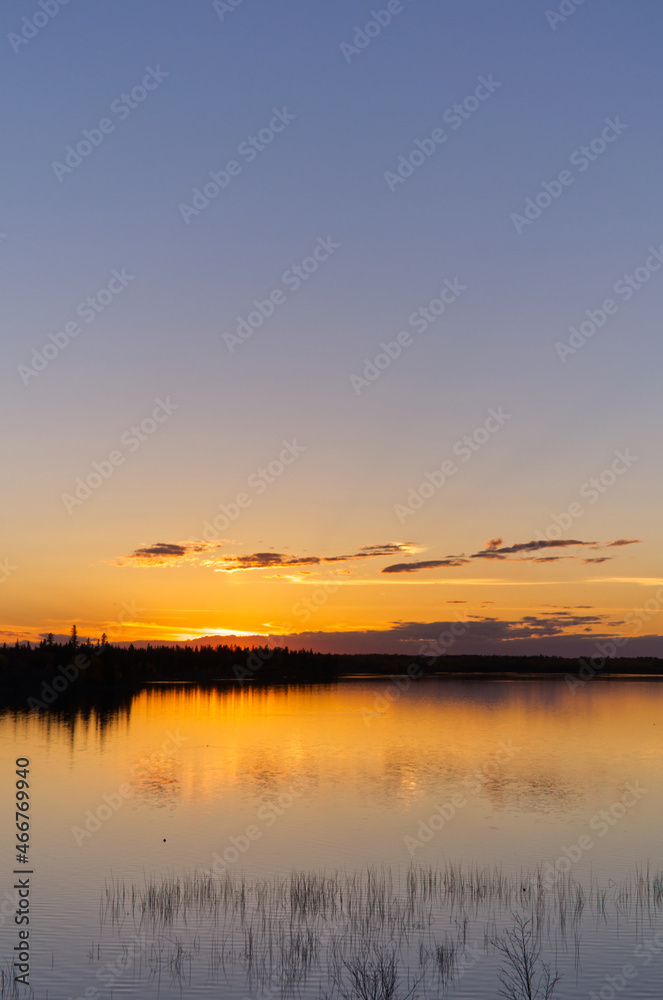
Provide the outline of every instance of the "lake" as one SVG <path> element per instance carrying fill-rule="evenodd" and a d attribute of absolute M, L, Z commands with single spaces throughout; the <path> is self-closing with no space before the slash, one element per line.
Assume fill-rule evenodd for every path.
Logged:
<path fill-rule="evenodd" d="M 663 978 L 663 892 L 659 874 L 663 791 L 663 685 L 650 681 L 593 680 L 572 691 L 564 680 L 375 680 L 356 678 L 331 685 L 274 689 L 229 685 L 216 689 L 155 685 L 135 696 L 126 710 L 65 716 L 7 712 L 0 717 L 3 787 L 2 959 L 8 961 L 18 940 L 13 897 L 14 782 L 16 758 L 30 758 L 31 849 L 30 982 L 37 1000 L 203 997 L 356 997 L 353 989 L 384 973 L 395 976 L 394 1000 L 404 997 L 414 984 L 418 997 L 496 998 L 508 961 L 497 946 L 507 932 L 528 935 L 559 982 L 554 997 L 660 997 Z"/>

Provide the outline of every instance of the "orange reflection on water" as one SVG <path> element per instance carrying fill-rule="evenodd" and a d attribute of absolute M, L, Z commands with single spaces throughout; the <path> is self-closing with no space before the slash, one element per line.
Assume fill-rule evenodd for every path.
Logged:
<path fill-rule="evenodd" d="M 659 766 L 663 750 L 663 722 L 660 715 L 662 689 L 655 684 L 593 682 L 574 695 L 563 682 L 539 684 L 530 682 L 475 684 L 420 682 L 391 702 L 396 689 L 388 683 L 359 681 L 330 687 L 273 689 L 236 688 L 209 692 L 191 688 L 146 690 L 132 704 L 129 743 L 153 748 L 161 733 L 178 731 L 187 736 L 181 751 L 180 791 L 183 801 L 215 800 L 239 788 L 245 795 L 258 796 L 300 781 L 346 796 L 356 794 L 403 809 L 421 797 L 458 786 L 474 776 L 482 783 L 482 794 L 496 805 L 542 812 L 577 809 L 586 797 Z"/>

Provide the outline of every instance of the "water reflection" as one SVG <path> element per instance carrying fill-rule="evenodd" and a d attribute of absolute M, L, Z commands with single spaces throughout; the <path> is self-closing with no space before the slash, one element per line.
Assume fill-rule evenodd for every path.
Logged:
<path fill-rule="evenodd" d="M 578 813 L 584 804 L 657 767 L 663 755 L 662 687 L 655 683 L 593 683 L 575 696 L 562 681 L 423 681 L 418 683 L 393 702 L 384 698 L 385 682 L 357 681 L 310 687 L 204 689 L 186 686 L 149 688 L 132 697 L 105 698 L 98 704 L 35 713 L 4 711 L 0 723 L 15 735 L 30 731 L 42 742 L 114 753 L 129 773 L 138 797 L 155 805 L 214 798 L 236 788 L 252 800 L 299 779 L 332 793 L 359 794 L 365 805 L 408 813 L 420 801 L 480 786 L 480 797 L 493 809 L 535 813 L 540 816 Z M 164 733 L 178 726 L 188 735 L 176 753 L 160 752 Z M 499 766 L 494 763 L 501 748 L 512 748 Z"/>
<path fill-rule="evenodd" d="M 639 946 L 637 913 L 625 911 L 620 887 L 636 865 L 660 866 L 660 805 L 663 792 L 663 687 L 656 683 L 591 682 L 574 695 L 562 681 L 422 680 L 394 698 L 388 682 L 362 679 L 323 686 L 268 688 L 154 686 L 132 696 L 48 712 L 5 711 L 0 718 L 0 761 L 11 762 L 19 753 L 30 757 L 36 855 L 39 861 L 40 955 L 56 955 L 53 968 L 35 963 L 35 996 L 83 997 L 88 986 L 100 985 L 86 965 L 102 887 L 111 872 L 128 885 L 151 871 L 157 880 L 198 871 L 243 883 L 255 896 L 300 869 L 318 878 L 337 871 L 344 877 L 364 878 L 367 864 L 392 872 L 399 900 L 407 899 L 407 871 L 411 862 L 435 868 L 454 862 L 486 868 L 499 865 L 513 882 L 510 901 L 539 898 L 534 885 L 516 884 L 522 870 L 560 871 L 585 887 L 582 945 L 584 992 L 575 988 L 574 951 L 581 945 L 570 932 L 564 956 L 564 997 L 577 997 L 601 986 L 606 953 L 622 966 Z M 170 969 L 180 970 L 192 997 L 208 995 L 211 982 L 232 1000 L 246 996 L 246 927 L 237 925 L 235 940 L 215 944 L 192 910 L 189 931 L 175 926 L 167 941 L 156 927 L 117 984 L 116 996 L 170 999 L 180 994 L 166 986 Z M 416 951 L 398 959 L 400 973 L 419 975 L 420 955 L 430 976 L 465 954 L 462 934 L 474 927 L 481 958 L 453 986 L 457 998 L 494 996 L 497 952 L 484 949 L 484 939 L 515 926 L 497 904 L 476 923 L 469 909 L 451 911 L 435 904 L 436 936 L 425 938 L 428 915 L 420 913 L 408 930 Z M 128 907 L 120 936 L 105 929 L 92 948 L 102 967 L 132 948 L 134 911 Z M 309 954 L 305 927 L 294 928 L 302 937 L 284 939 L 284 962 L 298 964 Z M 661 970 L 638 965 L 638 995 L 645 995 Z M 557 906 L 558 933 L 572 927 L 574 904 L 561 909 L 551 898 L 544 907 Z M 623 810 L 619 800 L 627 783 L 642 791 L 631 807 Z M 319 1000 L 314 973 L 328 974 L 312 960 L 306 990 Z M 599 879 L 604 895 L 591 902 L 589 892 Z M 76 839 L 71 830 L 84 825 L 91 835 Z M 3 831 L 6 843 L 16 834 L 9 826 Z M 263 973 L 256 957 L 254 981 Z M 604 811 L 610 819 L 590 825 Z M 642 909 L 641 926 L 652 916 Z"/>

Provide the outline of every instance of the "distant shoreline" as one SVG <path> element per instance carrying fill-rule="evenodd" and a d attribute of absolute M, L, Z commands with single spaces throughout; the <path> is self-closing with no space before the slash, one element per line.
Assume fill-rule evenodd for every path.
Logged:
<path fill-rule="evenodd" d="M 636 681 L 663 679 L 663 659 L 656 657 L 593 657 L 589 659 L 542 656 L 480 655 L 409 656 L 402 654 L 333 654 L 277 647 L 208 646 L 192 647 L 169 646 L 127 647 L 73 640 L 63 643 L 44 641 L 35 646 L 17 644 L 0 648 L 0 707 L 56 711 L 105 703 L 127 703 L 140 691 L 155 685 L 263 687 L 327 684 L 346 682 L 384 682 L 405 692 L 424 679 L 459 681 L 498 680 L 502 682 L 548 680 L 563 680 L 572 691 L 593 680 Z"/>

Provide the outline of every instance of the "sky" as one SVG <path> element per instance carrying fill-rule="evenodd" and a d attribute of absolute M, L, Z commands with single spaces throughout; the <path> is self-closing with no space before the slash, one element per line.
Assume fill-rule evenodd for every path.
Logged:
<path fill-rule="evenodd" d="M 0 549 L 0 638 L 8 642 L 69 633 L 121 641 L 169 641 L 233 635 L 328 650 L 415 652 L 444 634 L 443 651 L 578 654 L 617 646 L 624 655 L 663 655 L 660 495 L 660 307 L 663 288 L 659 42 L 663 13 L 655 0 L 562 2 L 393 0 L 376 4 L 202 0 L 192 3 L 25 0 L 4 6 L 1 14 L 4 147 L 0 212 L 2 495 Z"/>

